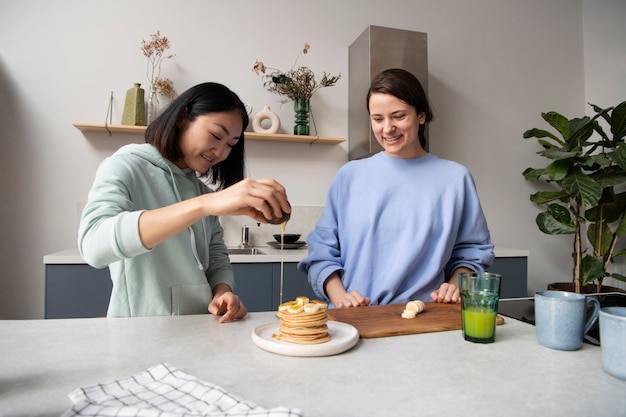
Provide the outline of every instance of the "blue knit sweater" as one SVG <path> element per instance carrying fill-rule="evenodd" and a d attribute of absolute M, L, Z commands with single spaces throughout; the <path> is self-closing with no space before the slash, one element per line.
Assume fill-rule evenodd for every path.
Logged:
<path fill-rule="evenodd" d="M 481 272 L 494 261 L 493 246 L 472 176 L 465 166 L 428 154 L 420 158 L 406 159 L 394 158 L 382 152 L 368 158 L 349 162 L 339 170 L 329 190 L 325 207 L 315 228 L 308 236 L 309 255 L 297 265 L 300 271 L 307 273 L 314 292 L 323 299 L 328 299 L 323 289 L 324 282 L 335 270 L 339 273 L 347 291 L 358 291 L 371 299 L 371 305 L 401 303 L 417 299 L 432 301 L 430 294 L 449 278 L 454 269 L 463 266 Z"/>

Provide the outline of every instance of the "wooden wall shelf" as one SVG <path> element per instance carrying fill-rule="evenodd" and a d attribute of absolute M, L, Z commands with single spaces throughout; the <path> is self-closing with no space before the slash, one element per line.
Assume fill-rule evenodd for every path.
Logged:
<path fill-rule="evenodd" d="M 245 131 L 245 136 L 246 140 L 281 142 L 300 143 L 314 144 L 314 143 L 335 145 L 343 142 L 347 139 L 330 137 L 281 134 L 266 134 Z M 147 126 L 115 125 L 111 125 L 88 123 L 82 123 L 76 122 L 72 125 L 82 132 L 88 132 L 115 133 L 126 134 L 143 135 Z"/>

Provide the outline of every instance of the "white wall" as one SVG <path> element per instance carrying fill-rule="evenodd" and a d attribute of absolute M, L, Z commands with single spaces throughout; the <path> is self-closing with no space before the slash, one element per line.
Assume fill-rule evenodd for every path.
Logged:
<path fill-rule="evenodd" d="M 524 131 L 541 123 L 540 112 L 554 109 L 572 117 L 585 111 L 586 96 L 608 106 L 625 97 L 625 52 L 619 41 L 605 42 L 609 39 L 626 39 L 623 22 L 626 15 L 624 0 L 438 0 L 404 0 L 290 1 L 288 5 L 270 2 L 197 0 L 102 0 L 0 0 L 0 137 L 3 171 L 0 193 L 5 201 L 0 208 L 0 318 L 43 318 L 44 270 L 43 255 L 75 246 L 77 209 L 86 197 L 98 163 L 122 144 L 142 138 L 81 133 L 70 125 L 75 121 L 104 123 L 110 91 L 114 92 L 113 122 L 120 122 L 125 91 L 135 82 L 145 83 L 145 59 L 139 49 L 141 40 L 158 30 L 170 38 L 176 58 L 163 64 L 163 74 L 173 80 L 179 92 L 202 81 L 219 81 L 231 87 L 257 111 L 267 104 L 279 113 L 286 133 L 292 127 L 292 111 L 263 89 L 261 80 L 251 70 L 256 58 L 282 69 L 290 67 L 305 40 L 311 44 L 310 53 L 299 61 L 316 71 L 341 72 L 345 77 L 333 88 L 322 90 L 313 99 L 314 113 L 320 135 L 347 137 L 348 46 L 369 24 L 428 32 L 430 94 L 435 113 L 430 135 L 432 152 L 467 165 L 473 172 L 496 246 L 530 250 L 529 267 L 530 293 L 552 281 L 569 280 L 569 240 L 543 236 L 533 223 L 538 210 L 527 199 L 532 190 L 520 174 L 527 166 L 540 165 L 536 144 L 521 139 Z M 328 186 L 337 168 L 347 161 L 347 144 L 336 146 L 253 142 L 246 144 L 250 176 L 275 177 L 286 185 L 293 205 L 323 205 Z M 594 63 L 602 61 L 622 68 L 609 71 Z"/>
<path fill-rule="evenodd" d="M 618 104 L 626 99 L 626 49 L 624 45 L 626 38 L 626 0 L 603 0 L 599 3 L 592 0 L 583 0 L 584 61 L 585 75 L 585 102 L 605 107 Z M 623 260 L 613 266 L 613 271 L 626 275 L 626 261 Z M 626 289 L 626 283 L 608 278 L 606 284 Z"/>

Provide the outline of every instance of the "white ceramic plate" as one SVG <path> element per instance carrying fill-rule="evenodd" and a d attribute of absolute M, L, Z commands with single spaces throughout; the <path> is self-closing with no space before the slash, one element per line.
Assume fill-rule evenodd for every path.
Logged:
<path fill-rule="evenodd" d="M 271 336 L 278 333 L 280 324 L 279 322 L 261 325 L 254 329 L 252 333 L 252 338 L 255 344 L 260 348 L 273 353 L 288 356 L 308 357 L 323 356 L 328 356 L 341 353 L 353 347 L 359 341 L 359 335 L 358 331 L 354 326 L 344 323 L 333 321 L 328 321 L 329 333 L 332 339 L 327 342 L 316 344 L 298 344 L 277 340 Z"/>

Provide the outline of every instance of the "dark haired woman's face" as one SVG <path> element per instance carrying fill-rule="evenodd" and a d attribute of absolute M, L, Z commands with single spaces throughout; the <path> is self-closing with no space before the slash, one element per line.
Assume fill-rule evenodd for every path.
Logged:
<path fill-rule="evenodd" d="M 239 140 L 243 129 L 242 117 L 240 112 L 225 112 L 211 113 L 199 116 L 195 120 L 186 122 L 181 134 L 179 145 L 183 158 L 175 163 L 180 169 L 190 168 L 199 173 L 205 173 L 213 166 L 225 160 Z"/>
<path fill-rule="evenodd" d="M 369 103 L 369 107 L 372 130 L 377 140 L 387 154 L 394 157 L 401 158 L 413 158 L 422 156 L 426 153 L 420 144 L 419 139 L 419 131 L 420 125 L 425 123 L 425 113 L 418 113 L 414 107 L 392 95 L 381 93 L 375 93 L 370 96 Z"/>

